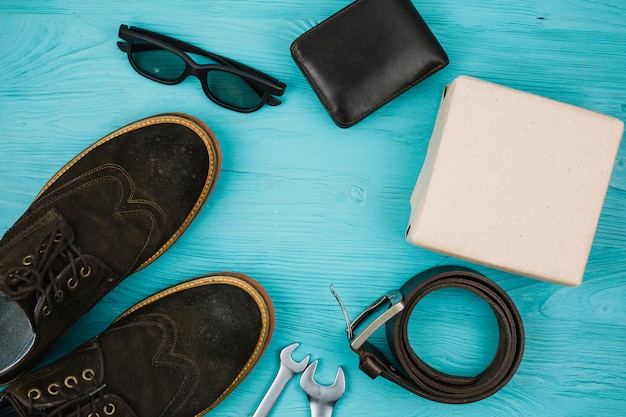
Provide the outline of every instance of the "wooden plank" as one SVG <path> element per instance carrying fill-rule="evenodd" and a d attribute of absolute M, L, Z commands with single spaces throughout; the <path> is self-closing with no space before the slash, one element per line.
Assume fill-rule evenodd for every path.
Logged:
<path fill-rule="evenodd" d="M 320 358 L 319 383 L 330 383 L 339 365 L 346 369 L 348 390 L 338 404 L 334 415 L 395 416 L 519 416 L 626 415 L 626 233 L 626 149 L 620 151 L 582 286 L 566 288 L 470 264 L 508 290 L 521 312 L 527 336 L 525 357 L 517 374 L 502 391 L 483 401 L 465 406 L 437 404 L 415 396 L 384 380 L 371 380 L 361 372 L 345 338 L 343 316 L 328 288 L 333 283 L 353 317 L 381 294 L 398 287 L 416 273 L 439 264 L 468 264 L 409 245 L 403 239 L 409 213 L 409 198 L 423 161 L 444 85 L 464 73 L 625 119 L 626 4 L 621 0 L 565 0 L 510 2 L 491 0 L 417 0 L 413 1 L 450 56 L 451 64 L 347 131 L 335 127 L 290 57 L 289 45 L 296 37 L 349 2 L 334 0 L 298 2 L 283 0 L 150 1 L 9 1 L 0 3 L 0 125 L 3 131 L 0 140 L 0 230 L 7 230 L 23 212 L 44 183 L 75 154 L 108 132 L 139 118 L 166 111 L 188 112 L 207 122 L 220 141 L 224 157 L 222 175 L 206 207 L 182 238 L 158 261 L 126 280 L 73 328 L 52 350 L 48 359 L 57 357 L 106 327 L 122 311 L 146 295 L 185 279 L 215 271 L 232 270 L 247 273 L 265 286 L 275 303 L 277 327 L 267 353 L 247 379 L 210 416 L 251 415 L 277 370 L 279 349 L 295 341 L 302 343 L 297 353 Z M 115 44 L 119 23 L 131 24 L 166 33 L 266 71 L 289 85 L 281 106 L 243 115 L 220 108 L 205 98 L 196 79 L 175 87 L 156 84 L 136 74 Z M 445 371 L 475 371 L 488 363 L 494 335 L 493 318 L 468 294 L 444 293 L 426 303 L 417 319 L 419 354 Z M 309 416 L 307 400 L 294 378 L 279 401 L 272 416 Z M 376 343 L 384 344 L 384 335 L 376 334 Z"/>

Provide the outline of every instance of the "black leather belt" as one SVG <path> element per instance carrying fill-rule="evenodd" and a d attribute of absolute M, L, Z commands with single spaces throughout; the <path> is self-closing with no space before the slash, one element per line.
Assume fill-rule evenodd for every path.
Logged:
<path fill-rule="evenodd" d="M 373 379 L 379 375 L 420 396 L 437 402 L 454 404 L 469 403 L 481 400 L 497 392 L 512 378 L 522 360 L 524 345 L 524 331 L 520 315 L 514 303 L 503 289 L 482 275 L 468 268 L 445 266 L 424 271 L 408 281 L 397 291 L 391 291 L 372 304 L 351 323 L 343 304 L 332 288 L 331 290 L 339 302 L 346 318 L 348 338 L 351 347 L 360 357 L 359 368 Z M 411 348 L 408 338 L 408 326 L 410 315 L 419 301 L 432 292 L 444 288 L 460 288 L 473 292 L 486 301 L 493 311 L 497 320 L 499 331 L 499 343 L 493 359 L 484 371 L 474 377 L 456 376 L 443 373 L 433 368 L 420 359 Z M 387 340 L 397 363 L 396 364 L 366 340 L 386 322 Z M 384 306 L 388 307 L 384 312 L 374 319 L 356 336 L 355 330 Z"/>

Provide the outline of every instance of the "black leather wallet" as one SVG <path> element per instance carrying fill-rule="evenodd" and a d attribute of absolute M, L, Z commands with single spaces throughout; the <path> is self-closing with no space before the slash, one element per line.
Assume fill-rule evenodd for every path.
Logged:
<path fill-rule="evenodd" d="M 410 0 L 357 0 L 298 37 L 290 46 L 292 56 L 335 123 L 344 128 L 352 126 L 392 99 L 448 64 L 449 60 L 445 52 Z"/>

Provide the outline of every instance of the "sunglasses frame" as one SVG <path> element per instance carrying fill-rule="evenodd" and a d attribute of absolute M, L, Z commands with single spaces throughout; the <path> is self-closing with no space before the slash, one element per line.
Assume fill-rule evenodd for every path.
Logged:
<path fill-rule="evenodd" d="M 139 28 L 125 25 L 120 25 L 118 36 L 126 42 L 117 42 L 119 49 L 126 53 L 131 66 L 142 76 L 162 84 L 171 85 L 179 84 L 190 76 L 196 77 L 200 82 L 206 96 L 215 103 L 230 110 L 246 113 L 258 110 L 265 104 L 272 106 L 280 105 L 281 101 L 274 96 L 282 96 L 286 88 L 285 84 L 266 74 L 231 59 L 205 51 L 195 46 L 164 35 Z M 132 57 L 133 49 L 133 44 L 137 39 L 170 52 L 181 58 L 186 64 L 184 72 L 178 78 L 171 80 L 159 79 L 140 69 Z M 238 107 L 222 101 L 213 95 L 208 86 L 207 75 L 210 70 L 218 70 L 230 73 L 238 76 L 260 95 L 260 102 L 256 106 L 249 108 Z M 211 59 L 219 64 L 197 64 L 187 53 L 199 55 Z"/>

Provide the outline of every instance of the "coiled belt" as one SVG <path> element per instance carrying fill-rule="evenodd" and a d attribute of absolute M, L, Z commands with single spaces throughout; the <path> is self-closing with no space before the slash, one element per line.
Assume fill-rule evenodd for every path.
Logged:
<path fill-rule="evenodd" d="M 372 304 L 351 323 L 344 306 L 332 287 L 331 290 L 340 304 L 347 322 L 347 332 L 351 347 L 360 357 L 359 368 L 373 379 L 379 375 L 420 396 L 437 402 L 454 404 L 469 403 L 481 400 L 497 392 L 512 378 L 522 360 L 524 345 L 524 331 L 520 315 L 514 303 L 503 289 L 482 275 L 468 268 L 445 266 L 424 271 L 408 281 L 397 291 L 391 291 Z M 444 288 L 460 288 L 473 292 L 486 301 L 493 311 L 497 321 L 499 330 L 499 342 L 494 358 L 484 371 L 474 377 L 456 376 L 443 373 L 433 368 L 420 359 L 411 348 L 408 337 L 408 326 L 410 315 L 419 301 L 432 292 Z M 386 322 L 387 342 L 401 370 L 378 349 L 366 340 Z M 367 319 L 385 306 L 389 307 L 385 311 L 373 320 L 356 336 L 354 332 Z"/>

